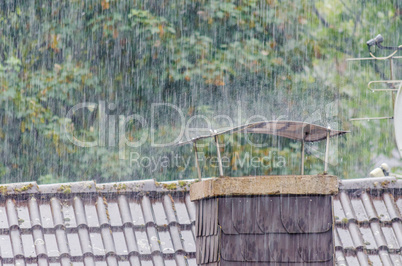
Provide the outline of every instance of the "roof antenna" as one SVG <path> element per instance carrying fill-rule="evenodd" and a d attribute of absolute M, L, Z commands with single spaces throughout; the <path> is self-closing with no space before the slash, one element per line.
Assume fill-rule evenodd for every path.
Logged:
<path fill-rule="evenodd" d="M 401 91 L 402 85 L 402 80 L 395 80 L 394 76 L 393 59 L 402 59 L 402 56 L 395 56 L 397 52 L 402 50 L 402 45 L 396 46 L 381 46 L 384 39 L 379 33 L 376 37 L 366 42 L 368 49 L 369 53 L 371 57 L 365 58 L 351 58 L 346 60 L 349 61 L 377 60 L 388 60 L 390 67 L 390 79 L 386 80 L 370 81 L 368 84 L 368 89 L 373 92 L 385 91 L 386 92 L 391 92 L 393 112 L 393 116 L 373 117 L 355 118 L 351 118 L 350 121 L 365 121 L 387 119 L 393 119 L 394 125 L 395 135 L 397 146 L 399 153 L 402 158 L 402 95 Z M 374 46 L 378 47 L 381 50 L 392 50 L 392 53 L 385 57 L 377 57 L 372 53 L 371 48 Z M 379 83 L 387 84 L 391 88 L 387 89 L 372 89 L 371 85 Z M 394 85 L 399 83 L 398 88 Z"/>
<path fill-rule="evenodd" d="M 384 39 L 381 34 L 378 34 L 376 37 L 366 42 L 366 45 L 367 43 L 369 53 L 373 58 L 380 59 L 380 58 L 374 56 L 371 51 L 371 47 L 376 45 L 379 49 L 384 50 L 393 50 L 395 51 L 388 56 L 387 57 L 383 57 L 382 59 L 386 59 L 390 58 L 395 55 L 398 51 L 398 50 L 402 50 L 402 45 L 397 46 L 399 47 L 394 47 L 382 46 L 381 44 L 384 40 Z"/>

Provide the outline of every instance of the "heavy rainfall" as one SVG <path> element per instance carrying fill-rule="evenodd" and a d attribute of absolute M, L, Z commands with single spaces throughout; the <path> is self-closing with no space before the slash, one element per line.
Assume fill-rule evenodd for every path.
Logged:
<path fill-rule="evenodd" d="M 35 180 L 40 184 L 89 180 L 108 182 L 154 178 L 159 181 L 198 178 L 192 147 L 171 145 L 215 130 L 219 131 L 244 124 L 261 121 L 301 121 L 350 132 L 347 136 L 331 139 L 328 172 L 344 179 L 368 176 L 370 171 L 384 162 L 388 163 L 392 172 L 402 173 L 401 159 L 395 143 L 394 124 L 394 119 L 350 120 L 354 118 L 393 117 L 393 92 L 372 90 L 396 88 L 396 84 L 375 84 L 368 88 L 368 82 L 377 80 L 402 79 L 402 59 L 393 59 L 393 78 L 388 60 L 346 61 L 351 58 L 370 58 L 366 42 L 379 34 L 383 36 L 383 46 L 398 46 L 402 44 L 402 3 L 397 0 L 364 1 L 342 0 L 292 1 L 267 0 L 221 1 L 216 0 L 120 1 L 109 0 L 87 1 L 25 1 L 5 0 L 0 5 L 0 170 L 1 184 Z M 276 136 L 242 133 L 218 136 L 225 176 L 299 174 L 301 161 L 300 142 Z M 219 176 L 216 158 L 216 146 L 213 140 L 205 139 L 197 147 L 203 177 Z M 323 173 L 325 143 L 306 143 L 305 174 Z M 388 56 L 392 51 L 371 47 L 374 56 Z"/>

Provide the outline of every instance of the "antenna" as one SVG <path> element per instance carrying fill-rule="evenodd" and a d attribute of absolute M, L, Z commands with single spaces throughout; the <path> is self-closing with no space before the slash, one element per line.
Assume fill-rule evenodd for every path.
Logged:
<path fill-rule="evenodd" d="M 368 84 L 368 89 L 373 92 L 391 92 L 393 112 L 394 112 L 393 116 L 376 117 L 358 118 L 351 118 L 350 121 L 360 121 L 364 120 L 367 121 L 371 120 L 390 119 L 394 119 L 395 140 L 396 138 L 397 147 L 401 157 L 402 157 L 402 95 L 401 91 L 402 85 L 402 80 L 394 80 L 394 76 L 393 59 L 402 59 L 402 56 L 394 56 L 398 51 L 402 50 L 402 45 L 395 47 L 382 46 L 381 44 L 385 39 L 379 34 L 374 38 L 368 41 L 367 42 L 368 50 L 371 57 L 365 58 L 351 58 L 346 61 L 353 61 L 376 60 L 388 60 L 390 68 L 390 79 L 386 80 L 370 81 Z M 393 52 L 389 55 L 385 57 L 376 57 L 372 52 L 370 47 L 375 46 L 382 50 L 392 50 Z M 389 89 L 372 89 L 371 86 L 379 83 L 386 84 L 391 88 Z M 394 86 L 399 83 L 398 89 Z"/>
<path fill-rule="evenodd" d="M 401 91 L 402 87 L 402 83 L 400 83 L 400 84 L 396 98 L 395 102 L 394 113 L 394 125 L 395 137 L 397 145 L 398 150 L 401 157 L 402 157 L 402 93 Z"/>

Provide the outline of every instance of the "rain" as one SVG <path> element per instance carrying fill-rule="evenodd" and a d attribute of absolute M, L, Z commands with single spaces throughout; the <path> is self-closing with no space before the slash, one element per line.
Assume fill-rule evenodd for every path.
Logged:
<path fill-rule="evenodd" d="M 331 140 L 329 152 L 329 173 L 344 179 L 366 177 L 370 171 L 384 162 L 388 163 L 393 173 L 402 173 L 401 159 L 395 142 L 394 123 L 402 123 L 393 119 L 395 93 L 384 89 L 397 89 L 397 84 L 375 83 L 368 87 L 370 81 L 402 79 L 402 60 L 397 58 L 392 60 L 392 74 L 389 60 L 347 60 L 353 58 L 368 58 L 370 54 L 366 42 L 379 34 L 383 36 L 383 46 L 398 46 L 402 44 L 402 6 L 399 0 L 358 1 L 350 0 L 283 1 L 277 0 L 214 0 L 124 1 L 110 0 L 84 1 L 23 1 L 7 0 L 0 3 L 0 183 L 35 181 L 39 184 L 93 180 L 100 183 L 154 178 L 163 181 L 198 178 L 192 146 L 176 146 L 177 142 L 244 124 L 262 121 L 303 121 L 337 130 L 349 130 L 349 134 Z M 276 136 L 238 133 L 218 136 L 225 176 L 299 174 L 301 161 L 300 142 Z M 220 176 L 216 157 L 217 149 L 213 138 L 197 142 L 197 155 L 203 177 Z M 306 143 L 305 174 L 323 174 L 325 142 Z M 372 47 L 371 52 L 378 57 L 385 57 L 394 52 Z M 381 116 L 388 119 L 368 119 Z"/>

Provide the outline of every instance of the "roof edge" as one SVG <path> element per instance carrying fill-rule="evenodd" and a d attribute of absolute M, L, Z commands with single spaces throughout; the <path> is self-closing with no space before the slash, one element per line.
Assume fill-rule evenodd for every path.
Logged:
<path fill-rule="evenodd" d="M 339 189 L 341 190 L 345 190 L 368 189 L 402 189 L 402 179 L 397 179 L 396 177 L 392 176 L 387 176 L 385 177 L 372 177 L 353 179 L 346 179 L 340 180 L 339 185 Z"/>
<path fill-rule="evenodd" d="M 144 180 L 138 180 L 115 182 L 103 183 L 97 184 L 94 180 L 63 183 L 44 184 L 38 185 L 35 181 L 31 182 L 25 182 L 5 184 L 0 184 L 0 195 L 8 195 L 57 194 L 105 193 L 115 193 L 152 192 L 185 192 L 190 191 L 190 186 L 200 181 L 193 179 L 157 182 L 153 179 L 146 179 Z M 376 178 L 372 177 L 353 179 L 339 179 L 339 190 L 386 189 L 402 189 L 402 179 L 391 176 Z M 212 180 L 215 178 L 202 178 L 202 181 Z"/>
<path fill-rule="evenodd" d="M 190 190 L 190 185 L 198 181 L 195 180 L 182 180 L 163 182 L 158 182 L 153 179 L 148 179 L 144 180 L 125 181 L 117 182 L 103 183 L 97 184 L 94 180 L 63 183 L 45 184 L 38 185 L 35 181 L 31 182 L 27 182 L 4 184 L 0 185 L 0 195 L 4 196 L 11 195 L 22 195 L 41 194 L 45 195 L 50 194 L 64 194 L 66 195 L 71 194 L 94 193 L 112 193 L 155 192 L 185 192 Z"/>

